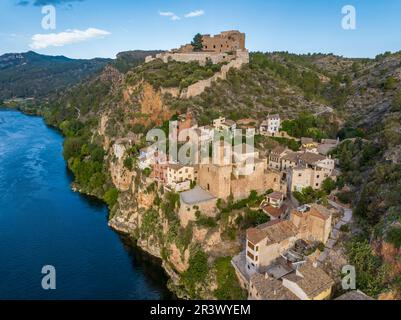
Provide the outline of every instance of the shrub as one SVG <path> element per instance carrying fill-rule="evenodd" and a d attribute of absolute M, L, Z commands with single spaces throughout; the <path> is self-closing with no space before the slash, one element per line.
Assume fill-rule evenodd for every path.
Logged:
<path fill-rule="evenodd" d="M 379 257 L 373 254 L 372 250 L 367 240 L 353 239 L 346 246 L 348 258 L 351 265 L 355 266 L 356 272 L 356 281 L 360 290 L 373 297 L 377 296 L 380 293 L 387 287 L 387 274 L 385 266 Z"/>
<path fill-rule="evenodd" d="M 214 266 L 216 273 L 217 282 L 218 288 L 214 292 L 216 298 L 220 300 L 246 300 L 247 296 L 246 292 L 240 287 L 235 271 L 231 263 L 231 257 L 221 257 L 215 260 Z"/>
<path fill-rule="evenodd" d="M 386 241 L 390 243 L 395 246 L 398 250 L 401 246 L 401 228 L 397 227 L 392 227 L 387 233 Z"/>
<path fill-rule="evenodd" d="M 348 204 L 352 203 L 353 197 L 354 199 L 354 194 L 351 192 L 342 192 L 337 194 L 337 197 L 340 201 L 341 202 L 345 204 Z"/>
<path fill-rule="evenodd" d="M 133 167 L 133 163 L 134 163 L 133 159 L 131 157 L 127 157 L 126 159 L 125 157 L 124 163 L 124 167 L 128 169 L 130 171 L 132 171 Z"/>
<path fill-rule="evenodd" d="M 118 198 L 118 190 L 115 188 L 110 188 L 105 194 L 103 199 L 108 205 L 111 209 L 117 202 Z"/>
<path fill-rule="evenodd" d="M 208 273 L 209 268 L 208 267 L 208 263 L 206 254 L 199 248 L 195 248 L 194 251 L 196 252 L 192 252 L 189 261 L 189 268 L 182 274 L 181 279 L 182 284 L 183 284 L 192 298 L 197 298 L 196 289 L 197 284 L 204 281 Z"/>

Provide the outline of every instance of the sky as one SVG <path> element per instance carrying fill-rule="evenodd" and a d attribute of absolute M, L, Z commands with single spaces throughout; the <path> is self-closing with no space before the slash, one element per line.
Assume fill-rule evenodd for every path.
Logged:
<path fill-rule="evenodd" d="M 171 49 L 190 42 L 196 33 L 207 34 L 216 34 L 225 30 L 239 30 L 247 34 L 246 47 L 252 51 L 286 51 L 294 53 L 332 53 L 348 57 L 373 57 L 386 51 L 401 51 L 401 0 L 109 0 L 0 0 L 0 54 L 33 50 L 38 53 L 52 55 L 63 55 L 73 58 L 115 57 L 118 52 L 129 50 Z M 343 19 L 348 18 L 350 11 L 342 12 L 343 6 L 352 6 L 355 10 L 355 28 L 343 29 Z M 49 5 L 53 5 L 56 19 L 49 19 L 51 11 L 42 12 Z"/>

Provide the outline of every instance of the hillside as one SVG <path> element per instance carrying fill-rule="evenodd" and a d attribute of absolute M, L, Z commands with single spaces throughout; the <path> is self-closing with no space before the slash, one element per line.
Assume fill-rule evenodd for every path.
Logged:
<path fill-rule="evenodd" d="M 31 51 L 26 53 L 8 54 L 0 56 L 0 100 L 4 100 L 12 98 L 26 98 L 31 97 L 40 98 L 58 90 L 63 89 L 70 85 L 85 79 L 102 69 L 110 60 L 108 59 L 94 59 L 88 60 L 70 59 L 63 56 L 44 56 Z"/>
<path fill-rule="evenodd" d="M 233 254 L 238 250 L 237 236 L 257 219 L 251 211 L 237 226 L 238 211 L 233 208 L 243 208 L 243 204 L 235 204 L 223 209 L 218 221 L 202 220 L 196 225 L 185 228 L 180 227 L 174 214 L 177 209 L 177 197 L 173 194 L 163 194 L 155 184 L 148 184 L 147 173 L 136 168 L 135 163 L 139 148 L 145 146 L 144 135 L 148 129 L 158 126 L 164 129 L 166 121 L 191 109 L 200 124 L 206 124 L 219 115 L 235 120 L 252 118 L 257 122 L 270 113 L 279 113 L 285 118 L 295 118 L 307 112 L 313 116 L 316 128 L 323 136 L 334 138 L 338 136 L 345 140 L 335 152 L 343 172 L 342 180 L 350 186 L 349 200 L 355 208 L 358 226 L 354 231 L 360 238 L 350 250 L 350 259 L 357 267 L 367 292 L 375 296 L 389 289 L 397 289 L 395 280 L 399 264 L 396 259 L 401 245 L 399 228 L 401 203 L 400 148 L 401 143 L 400 116 L 401 107 L 400 54 L 386 54 L 373 59 L 350 59 L 329 55 L 297 55 L 277 52 L 252 54 L 249 65 L 230 71 L 226 80 L 219 80 L 199 96 L 188 99 L 175 98 L 168 93 L 161 93 L 159 87 L 179 86 L 184 87 L 217 71 L 197 65 L 172 62 L 163 65 L 158 61 L 143 65 L 123 54 L 119 56 L 119 61 L 109 64 L 99 75 L 51 96 L 48 103 L 41 105 L 39 111 L 49 123 L 60 128 L 66 136 L 64 156 L 75 175 L 77 189 L 104 199 L 111 207 L 110 220 L 113 227 L 130 235 L 142 248 L 163 259 L 163 265 L 172 277 L 172 287 L 183 296 L 240 298 L 242 295 L 230 271 L 223 275 L 224 270 L 231 270 L 226 256 Z M 355 260 L 362 249 L 369 259 Z M 205 278 L 213 284 L 215 291 L 206 288 Z M 375 269 L 365 265 L 371 258 L 375 260 Z M 377 262 L 372 253 L 373 248 L 380 258 Z M 391 272 L 378 275 L 387 266 Z M 123 157 L 117 157 L 119 150 L 123 150 Z M 221 282 L 222 275 L 230 280 Z M 312 118 L 301 116 L 301 121 Z M 216 245 L 217 238 L 221 240 L 220 245 Z M 246 199 L 251 203 L 256 199 Z"/>

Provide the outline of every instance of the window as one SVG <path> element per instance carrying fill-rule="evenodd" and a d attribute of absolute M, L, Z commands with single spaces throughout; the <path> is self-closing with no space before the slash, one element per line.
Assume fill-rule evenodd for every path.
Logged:
<path fill-rule="evenodd" d="M 302 176 L 301 172 L 300 174 L 298 174 L 299 177 L 303 177 Z"/>
<path fill-rule="evenodd" d="M 255 260 L 255 258 L 253 254 L 248 251 L 247 254 L 247 255 L 251 260 Z M 253 264 L 252 264 L 253 266 L 255 265 Z"/>
<path fill-rule="evenodd" d="M 249 241 L 248 242 L 248 246 L 251 250 L 255 250 L 255 246 Z"/>

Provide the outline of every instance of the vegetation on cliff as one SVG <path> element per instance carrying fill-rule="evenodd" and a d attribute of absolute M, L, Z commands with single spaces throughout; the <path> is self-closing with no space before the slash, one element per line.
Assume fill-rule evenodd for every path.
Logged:
<path fill-rule="evenodd" d="M 287 53 L 251 54 L 251 63 L 240 70 L 231 70 L 226 80 L 220 80 L 199 96 L 185 100 L 174 98 L 169 95 L 161 96 L 153 89 L 148 100 L 158 102 L 160 110 L 151 115 L 143 113 L 143 87 L 139 84 L 144 80 L 154 88 L 179 86 L 184 87 L 215 72 L 220 66 L 155 62 L 138 66 L 136 60 L 118 62 L 105 68 L 102 74 L 51 97 L 39 110 L 48 123 L 61 129 L 66 137 L 64 155 L 75 176 L 78 189 L 104 199 L 117 215 L 121 214 L 120 204 L 138 215 L 133 236 L 160 254 L 166 266 L 181 276 L 178 284 L 184 292 L 183 296 L 227 299 L 243 297 L 234 276 L 228 255 L 236 254 L 239 248 L 235 248 L 236 240 L 247 227 L 265 222 L 263 215 L 256 209 L 259 199 L 253 194 L 242 202 L 219 203 L 220 213 L 216 219 L 207 219 L 199 212 L 197 221 L 183 228 L 178 219 L 179 198 L 177 194 L 161 192 L 158 187 L 146 185 L 146 174 L 137 172 L 134 159 L 144 141 L 143 135 L 153 124 L 142 119 L 160 116 L 157 112 L 165 112 L 160 123 L 191 108 L 200 124 L 209 124 L 212 119 L 221 115 L 236 120 L 244 118 L 262 119 L 269 113 L 279 113 L 289 119 L 283 123 L 284 130 L 295 137 L 332 138 L 340 137 L 345 139 L 333 154 L 339 158 L 342 174 L 340 183 L 349 185 L 352 191 L 339 193 L 340 200 L 354 205 L 361 237 L 351 242 L 348 249 L 350 262 L 356 266 L 360 288 L 369 294 L 376 295 L 388 289 L 398 289 L 392 270 L 394 266 L 386 262 L 375 249 L 372 244 L 388 242 L 398 249 L 400 245 L 401 199 L 400 153 L 401 135 L 401 84 L 397 75 L 401 65 L 401 54 L 388 54 L 372 59 L 347 59 L 330 55 L 292 55 Z M 111 183 L 110 168 L 117 165 L 111 150 L 114 142 L 128 136 L 135 140 L 121 166 L 133 175 L 133 194 L 128 195 L 130 191 L 120 191 Z M 219 235 L 232 252 L 224 255 L 216 250 L 211 253 L 195 243 L 196 233 L 200 230 L 206 232 L 207 236 Z M 139 195 L 150 197 L 151 208 L 144 209 L 139 207 L 136 199 Z M 305 190 L 300 201 L 306 202 L 325 196 Z M 300 144 L 283 140 L 277 142 L 297 149 Z M 329 180 L 324 186 L 328 194 L 333 186 Z M 217 285 L 211 289 L 210 283 Z"/>

